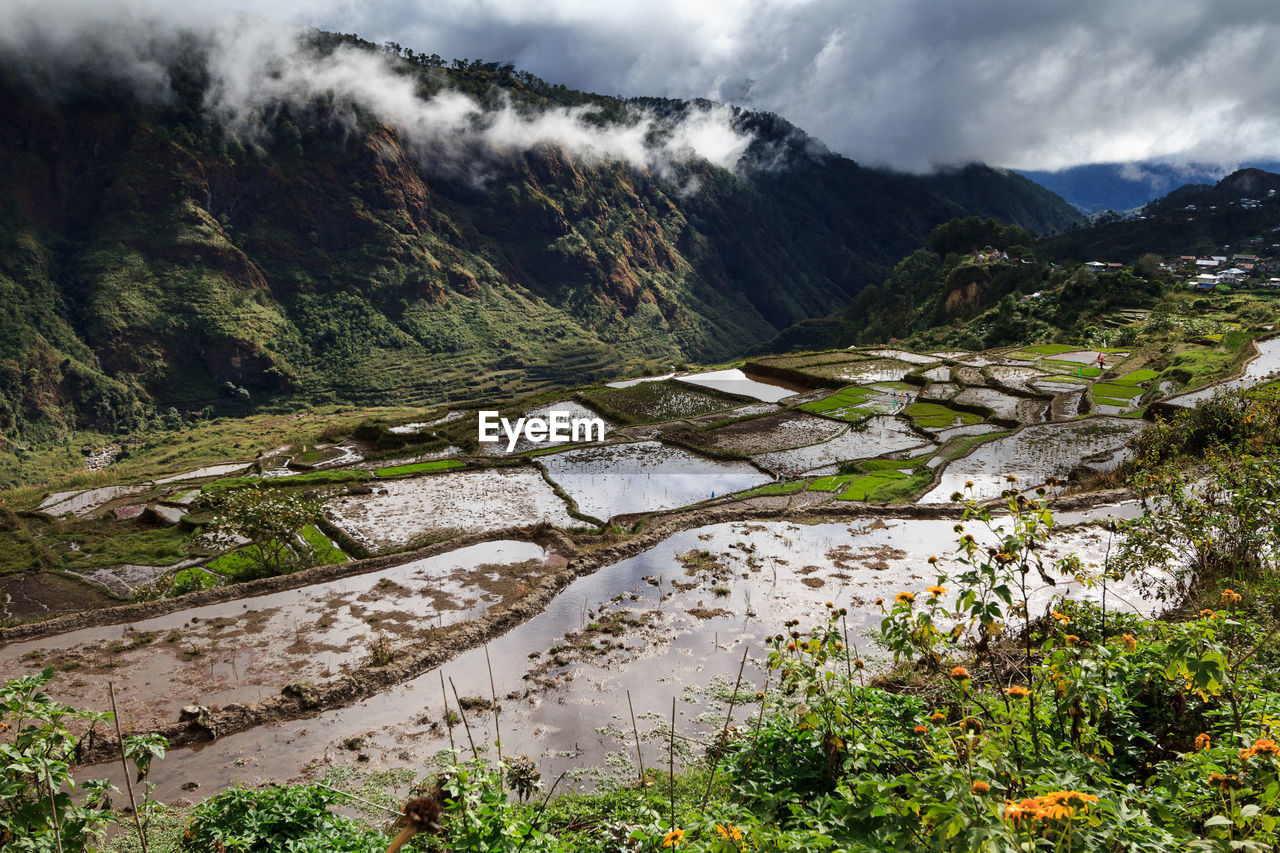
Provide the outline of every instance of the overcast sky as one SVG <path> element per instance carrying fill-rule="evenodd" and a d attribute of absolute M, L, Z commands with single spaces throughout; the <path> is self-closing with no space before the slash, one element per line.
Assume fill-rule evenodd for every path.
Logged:
<path fill-rule="evenodd" d="M 704 97 L 775 111 L 855 160 L 916 170 L 974 160 L 1015 168 L 1054 169 L 1083 163 L 1167 159 L 1234 165 L 1242 160 L 1280 157 L 1280 9 L 1273 0 L 723 0 L 277 0 L 268 4 L 230 0 L 204 0 L 214 5 L 400 43 L 421 52 L 509 61 L 550 81 L 608 94 Z"/>

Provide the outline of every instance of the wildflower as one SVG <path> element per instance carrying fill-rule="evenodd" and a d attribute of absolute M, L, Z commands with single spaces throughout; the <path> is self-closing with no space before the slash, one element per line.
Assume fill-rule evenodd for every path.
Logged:
<path fill-rule="evenodd" d="M 1213 773 L 1208 778 L 1209 783 L 1216 786 L 1223 791 L 1239 788 L 1241 786 L 1239 778 L 1234 774 L 1229 774 Z"/>
<path fill-rule="evenodd" d="M 943 712 L 937 711 L 932 714 L 930 718 L 933 723 L 938 724 L 945 722 L 946 716 Z"/>
<path fill-rule="evenodd" d="M 838 642 L 837 641 L 836 646 L 837 651 L 842 651 L 844 650 L 844 646 L 842 642 Z"/>
<path fill-rule="evenodd" d="M 825 607 L 829 609 L 830 609 L 834 608 L 834 603 L 829 601 L 825 603 Z"/>
<path fill-rule="evenodd" d="M 951 670 L 950 675 L 951 678 L 956 681 L 965 681 L 970 679 L 970 675 L 966 668 L 962 666 L 956 666 Z"/>
<path fill-rule="evenodd" d="M 731 825 L 727 826 L 717 824 L 715 828 L 720 837 L 727 840 L 731 840 L 737 843 L 743 841 L 743 833 L 736 827 Z"/>
<path fill-rule="evenodd" d="M 1195 751 L 1204 751 L 1210 747 L 1210 736 L 1206 733 L 1200 733 L 1195 739 Z"/>
<path fill-rule="evenodd" d="M 964 534 L 963 541 L 970 544 L 974 544 L 975 540 L 972 534 Z"/>
<path fill-rule="evenodd" d="M 1020 685 L 1014 685 L 1005 689 L 1006 694 L 1011 697 L 1017 699 L 1024 698 L 1030 695 L 1030 692 L 1027 688 Z"/>
<path fill-rule="evenodd" d="M 974 781 L 971 787 L 971 792 L 980 795 L 988 793 L 991 787 L 986 783 L 980 780 L 978 781 Z"/>
<path fill-rule="evenodd" d="M 1055 819 L 1070 819 L 1077 809 L 1083 810 L 1087 809 L 1088 805 L 1099 800 L 1096 796 L 1075 791 L 1057 791 L 1041 796 L 1036 800 L 1042 813 L 1046 818 Z"/>
<path fill-rule="evenodd" d="M 1038 802 L 1033 799 L 1025 799 L 1017 804 L 1007 801 L 1004 815 L 1005 819 L 1016 825 L 1020 824 L 1023 819 L 1035 820 L 1044 816 Z"/>
<path fill-rule="evenodd" d="M 938 558 L 935 556 L 930 556 L 927 561 L 930 565 L 934 565 L 938 562 Z"/>
<path fill-rule="evenodd" d="M 1242 596 L 1231 589 L 1226 589 L 1221 594 L 1221 603 L 1228 605 L 1232 605 L 1239 604 L 1242 600 Z"/>
<path fill-rule="evenodd" d="M 1261 755 L 1280 756 L 1280 748 L 1273 739 L 1263 738 L 1257 740 L 1253 746 L 1249 748 L 1241 750 L 1239 753 L 1240 760 L 1245 761 L 1257 755 Z"/>
<path fill-rule="evenodd" d="M 913 593 L 903 591 L 897 594 L 895 598 L 895 604 L 906 604 L 910 605 L 914 603 L 915 597 Z"/>
<path fill-rule="evenodd" d="M 1052 617 L 1057 621 L 1064 624 L 1068 623 L 1072 620 L 1067 616 L 1055 610 L 1052 613 Z"/>
<path fill-rule="evenodd" d="M 1005 478 L 1007 482 L 1012 483 L 1016 483 L 1018 480 L 1017 476 L 1013 475 L 1007 475 Z"/>
<path fill-rule="evenodd" d="M 916 725 L 913 730 L 915 734 L 920 735 L 927 733 L 927 728 L 922 725 Z"/>
<path fill-rule="evenodd" d="M 964 533 L 964 525 L 957 523 L 953 528 L 954 532 L 959 533 Z"/>
<path fill-rule="evenodd" d="M 1075 646 L 1080 644 L 1080 639 L 1077 635 L 1069 634 L 1065 636 L 1065 641 L 1068 646 Z"/>
<path fill-rule="evenodd" d="M 764 691 L 757 691 L 756 696 L 757 701 L 762 701 L 765 699 L 765 695 Z"/>
<path fill-rule="evenodd" d="M 884 602 L 884 598 L 878 598 L 874 600 L 874 605 L 878 607 L 883 607 Z"/>
<path fill-rule="evenodd" d="M 666 834 L 664 837 L 662 846 L 665 848 L 674 848 L 682 841 L 685 834 L 683 830 L 677 828 Z"/>
<path fill-rule="evenodd" d="M 859 658 L 860 659 L 855 659 L 854 664 L 855 669 L 861 670 L 865 668 L 865 664 L 863 660 Z"/>
<path fill-rule="evenodd" d="M 965 484 L 965 489 L 969 489 L 974 487 L 974 482 L 971 480 L 967 480 Z"/>
<path fill-rule="evenodd" d="M 1137 639 L 1131 634 L 1125 632 L 1122 636 L 1122 640 L 1126 649 L 1131 652 L 1137 650 Z"/>
<path fill-rule="evenodd" d="M 935 585 L 927 587 L 927 592 L 934 596 L 941 596 L 947 592 L 947 588 L 942 586 Z"/>
<path fill-rule="evenodd" d="M 1215 615 L 1214 611 L 1210 609 L 1203 609 L 1199 614 L 1201 618 L 1213 619 Z"/>
<path fill-rule="evenodd" d="M 983 723 L 978 719 L 973 717 L 969 717 L 965 719 L 963 723 L 965 730 L 973 734 L 981 734 L 983 727 Z"/>
<path fill-rule="evenodd" d="M 787 644 L 787 651 L 792 652 L 797 651 L 797 645 L 794 641 Z"/>

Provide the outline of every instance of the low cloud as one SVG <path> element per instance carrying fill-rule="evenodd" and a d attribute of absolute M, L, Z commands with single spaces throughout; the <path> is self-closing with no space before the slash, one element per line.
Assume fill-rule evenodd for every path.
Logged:
<path fill-rule="evenodd" d="M 753 138 L 733 126 L 733 111 L 719 105 L 688 109 L 680 117 L 665 117 L 636 107 L 623 123 L 592 122 L 590 106 L 521 110 L 503 96 L 487 109 L 465 93 L 447 89 L 427 99 L 418 95 L 416 76 L 395 69 L 396 58 L 347 45 L 320 59 L 302 45 L 310 29 L 226 10 L 176 12 L 160 3 L 33 2 L 18 0 L 0 14 L 0 51 L 34 83 L 55 96 L 71 93 L 87 73 L 105 74 L 132 86 L 142 99 L 160 103 L 172 97 L 168 65 L 179 54 L 201 53 L 209 78 L 205 108 L 241 136 L 251 137 L 260 130 L 260 117 L 280 103 L 305 104 L 319 97 L 331 97 L 339 107 L 354 105 L 395 128 L 435 167 L 469 172 L 477 153 L 509 154 L 539 147 L 553 147 L 582 162 L 616 161 L 672 177 L 677 165 L 699 158 L 729 169 L 737 166 Z"/>
<path fill-rule="evenodd" d="M 1280 105 L 1272 91 L 1280 73 L 1280 23 L 1271 0 L 1045 0 L 699 0 L 598 3 L 581 0 L 274 0 L 268 14 L 290 22 L 396 41 L 420 52 L 511 62 L 550 81 L 602 93 L 708 99 L 779 113 L 843 154 L 867 163 L 917 170 L 972 161 L 1020 169 L 1057 169 L 1087 163 L 1151 160 L 1223 164 L 1280 157 Z M 221 42 L 230 63 L 224 103 L 234 110 L 265 90 L 277 97 L 279 87 L 254 83 L 266 57 L 284 58 L 288 83 L 300 93 L 319 85 L 342 87 L 387 111 L 387 116 L 420 137 L 436 128 L 468 125 L 466 104 L 442 102 L 418 112 L 386 73 L 354 59 L 333 70 L 289 66 L 288 28 L 261 26 L 252 31 L 267 42 Z M 174 13 L 154 0 L 8 0 L 0 12 L 0 43 L 64 40 L 73 50 L 85 31 L 117 44 L 141 23 L 197 18 L 207 34 L 216 15 L 247 6 L 247 0 L 205 0 L 203 12 Z M 734 162 L 748 142 L 731 130 L 725 114 L 709 113 L 682 127 L 664 151 L 643 151 L 643 134 L 597 131 L 568 109 L 535 121 L 499 120 L 481 134 L 487 144 L 518 146 L 535 139 L 553 139 L 581 157 L 610 156 L 631 162 L 668 163 L 682 145 L 721 164 Z M 155 85 L 156 68 L 141 55 L 108 46 L 105 52 L 143 85 Z"/>

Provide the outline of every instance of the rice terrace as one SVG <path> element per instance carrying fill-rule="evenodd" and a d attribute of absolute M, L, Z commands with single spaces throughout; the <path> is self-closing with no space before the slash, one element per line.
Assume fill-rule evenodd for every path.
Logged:
<path fill-rule="evenodd" d="M 0 19 L 0 853 L 1280 853 L 1280 110 L 1274 97 L 1280 22 L 1266 4 L 1133 0 L 1125 4 L 785 3 L 290 3 L 9 0 Z"/>

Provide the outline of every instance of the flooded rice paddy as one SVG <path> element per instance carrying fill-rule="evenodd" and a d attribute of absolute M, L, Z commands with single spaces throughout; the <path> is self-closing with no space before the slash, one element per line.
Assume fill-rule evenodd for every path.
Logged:
<path fill-rule="evenodd" d="M 407 546 L 420 538 L 462 531 L 485 531 L 530 525 L 543 521 L 562 527 L 580 524 L 569 515 L 566 504 L 533 466 L 478 470 L 382 481 L 373 485 L 371 494 L 343 496 L 327 503 L 324 510 L 331 523 L 374 552 Z"/>
<path fill-rule="evenodd" d="M 63 673 L 54 685 L 55 698 L 79 708 L 100 705 L 106 679 L 114 680 L 123 722 L 131 730 L 172 722 L 184 704 L 223 705 L 233 702 L 253 702 L 278 693 L 285 684 L 300 681 L 319 684 L 366 662 L 379 635 L 397 644 L 422 637 L 427 630 L 477 618 L 517 585 L 533 585 L 559 557 L 530 542 L 493 541 L 349 578 L 256 597 L 188 609 L 134 623 L 91 628 L 0 648 L 0 669 L 15 673 L 34 672 L 51 663 Z"/>
<path fill-rule="evenodd" d="M 730 369 L 680 376 L 676 378 L 680 381 L 740 396 L 752 398 L 766 402 L 776 402 L 807 390 L 804 386 L 789 385 L 780 381 L 746 374 L 740 369 Z"/>
<path fill-rule="evenodd" d="M 948 502 L 953 492 L 962 491 L 979 501 L 999 497 L 1009 486 L 1004 477 L 1015 475 L 1019 489 L 1033 488 L 1044 483 L 1051 477 L 1063 478 L 1082 461 L 1095 454 L 1113 454 L 1146 425 L 1135 419 L 1107 418 L 1091 418 L 1068 423 L 1035 425 L 979 446 L 967 456 L 949 463 L 943 471 L 939 484 L 920 499 L 923 504 Z M 966 481 L 974 482 L 971 489 L 965 490 Z"/>
<path fill-rule="evenodd" d="M 747 463 L 713 460 L 686 450 L 652 441 L 571 450 L 539 457 L 549 474 L 577 503 L 580 511 L 604 521 L 617 515 L 676 508 L 762 484 L 773 479 Z"/>
<path fill-rule="evenodd" d="M 1192 407 L 1220 392 L 1250 388 L 1267 380 L 1280 377 L 1280 336 L 1255 343 L 1259 354 L 1247 364 L 1241 376 L 1235 379 L 1213 384 L 1205 388 L 1171 398 L 1167 401 L 1177 406 Z"/>
<path fill-rule="evenodd" d="M 793 449 L 760 454 L 753 458 L 771 470 L 793 476 L 845 460 L 863 459 L 889 453 L 925 447 L 931 444 L 928 439 L 911 429 L 903 419 L 887 416 L 871 417 L 862 424 L 853 426 L 829 441 Z"/>
<path fill-rule="evenodd" d="M 757 708 L 747 698 L 764 686 L 765 641 L 788 618 L 799 618 L 803 628 L 824 617 L 826 601 L 848 608 L 848 637 L 857 653 L 873 661 L 878 655 L 864 635 L 878 624 L 882 612 L 873 602 L 905 590 L 920 594 L 937 579 L 926 558 L 938 554 L 946 570 L 956 537 L 951 521 L 883 520 L 803 525 L 787 522 L 717 524 L 676 534 L 647 551 L 604 568 L 571 584 L 540 614 L 489 643 L 504 751 L 534 758 L 545 780 L 567 772 L 561 790 L 593 787 L 604 779 L 633 777 L 637 769 L 626 696 L 629 691 L 638 722 L 646 767 L 665 756 L 664 722 L 676 697 L 678 732 L 699 740 L 724 722 L 725 699 L 745 650 L 747 659 L 736 722 L 752 718 Z M 450 679 L 461 697 L 488 698 L 490 689 L 484 650 L 476 649 L 427 674 L 347 708 L 230 735 L 199 748 L 174 751 L 151 772 L 162 800 L 180 796 L 183 782 L 200 780 L 202 795 L 235 782 L 280 781 L 323 771 L 325 764 L 354 762 L 353 743 L 369 768 L 420 767 L 448 743 L 440 678 Z M 1063 531 L 1048 542 L 1047 559 L 1073 551 L 1089 562 L 1100 563 L 1108 534 L 1094 526 Z M 1032 576 L 1031 613 L 1042 613 L 1052 592 L 1097 599 L 1099 592 L 1062 577 L 1052 591 Z M 1108 591 L 1109 608 L 1147 613 L 1152 608 L 1129 586 L 1112 584 Z M 467 720 L 478 743 L 492 743 L 492 717 L 474 709 Z M 454 740 L 467 752 L 465 733 L 457 727 Z"/>

